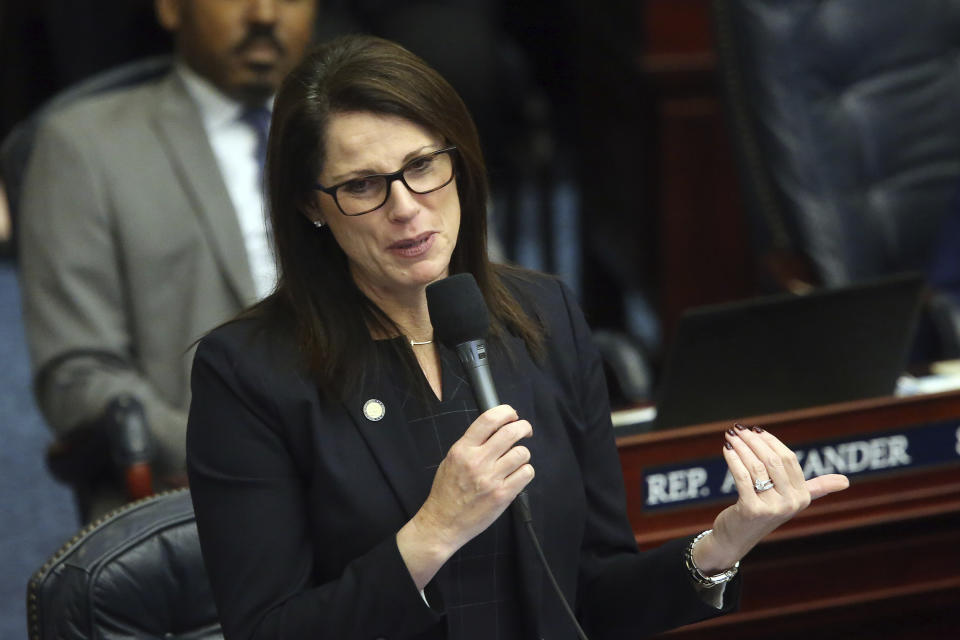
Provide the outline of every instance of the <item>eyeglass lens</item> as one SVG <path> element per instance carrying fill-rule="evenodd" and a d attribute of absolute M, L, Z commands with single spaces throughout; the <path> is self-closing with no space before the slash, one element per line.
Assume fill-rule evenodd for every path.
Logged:
<path fill-rule="evenodd" d="M 421 194 L 436 190 L 448 183 L 452 179 L 453 165 L 450 149 L 412 159 L 401 171 L 402 180 L 411 191 Z M 336 192 L 336 199 L 343 212 L 348 215 L 357 215 L 371 211 L 383 205 L 389 196 L 388 178 L 392 176 L 373 175 L 351 180 L 339 186 Z"/>

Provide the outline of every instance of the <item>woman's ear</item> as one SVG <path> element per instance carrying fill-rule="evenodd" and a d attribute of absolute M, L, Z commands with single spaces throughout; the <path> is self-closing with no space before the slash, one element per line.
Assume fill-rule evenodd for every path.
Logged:
<path fill-rule="evenodd" d="M 324 217 L 315 203 L 310 203 L 301 207 L 301 214 L 312 224 L 318 228 L 322 228 L 326 223 Z"/>

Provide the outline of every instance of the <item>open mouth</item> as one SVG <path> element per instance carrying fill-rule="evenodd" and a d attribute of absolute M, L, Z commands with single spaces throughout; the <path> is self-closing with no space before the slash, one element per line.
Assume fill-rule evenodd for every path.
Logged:
<path fill-rule="evenodd" d="M 420 237 L 408 240 L 404 240 L 393 244 L 391 248 L 403 250 L 413 248 L 423 244 L 429 240 L 430 236 L 428 233 Z"/>
<path fill-rule="evenodd" d="M 426 251 L 432 244 L 435 234 L 432 232 L 427 232 L 414 238 L 397 241 L 389 246 L 389 250 L 410 257 L 418 255 Z"/>

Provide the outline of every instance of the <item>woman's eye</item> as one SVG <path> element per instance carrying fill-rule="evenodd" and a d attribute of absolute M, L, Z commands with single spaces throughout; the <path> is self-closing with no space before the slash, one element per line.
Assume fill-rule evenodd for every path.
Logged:
<path fill-rule="evenodd" d="M 406 171 L 419 172 L 424 172 L 429 170 L 434 160 L 433 156 L 427 156 L 415 159 L 407 165 Z"/>
<path fill-rule="evenodd" d="M 340 187 L 346 193 L 350 195 L 362 195 L 375 190 L 376 181 L 369 178 L 361 178 L 352 180 Z"/>

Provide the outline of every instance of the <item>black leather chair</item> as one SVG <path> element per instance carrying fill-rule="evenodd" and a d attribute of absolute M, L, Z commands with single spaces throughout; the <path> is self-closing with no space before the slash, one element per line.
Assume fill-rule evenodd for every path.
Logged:
<path fill-rule="evenodd" d="M 780 288 L 801 291 L 811 286 L 835 286 L 900 272 L 926 270 L 943 221 L 960 183 L 960 0 L 905 2 L 893 0 L 713 0 L 719 60 L 749 215 L 766 272 Z M 933 357 L 959 356 L 956 308 L 934 292 L 928 311 L 929 326 L 938 326 L 940 343 Z"/>
<path fill-rule="evenodd" d="M 203 640 L 222 637 L 215 606 L 202 560 L 189 491 L 182 489 L 151 497 L 125 506 L 85 528 L 51 557 L 31 578 L 27 591 L 28 630 L 31 640 L 58 640 L 156 638 Z"/>

